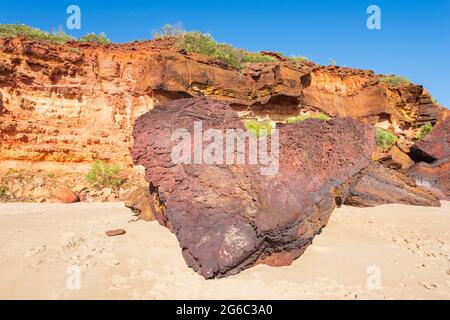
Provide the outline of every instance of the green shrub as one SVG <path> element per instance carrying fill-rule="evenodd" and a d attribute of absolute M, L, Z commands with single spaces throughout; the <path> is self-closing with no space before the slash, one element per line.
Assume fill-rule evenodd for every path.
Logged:
<path fill-rule="evenodd" d="M 32 203 L 34 202 L 33 199 L 27 198 L 23 198 L 21 199 L 17 199 L 17 201 L 15 202 L 22 203 Z"/>
<path fill-rule="evenodd" d="M 101 44 L 108 44 L 112 42 L 107 38 L 107 37 L 105 33 L 102 32 L 98 35 L 94 33 L 89 33 L 83 36 L 79 39 L 79 41 L 84 42 L 94 43 Z"/>
<path fill-rule="evenodd" d="M 153 33 L 153 38 L 158 39 L 160 39 L 166 37 L 177 37 L 182 36 L 185 32 L 185 31 L 181 23 L 178 23 L 173 25 L 169 24 L 165 24 L 159 31 Z"/>
<path fill-rule="evenodd" d="M 381 148 L 384 151 L 388 150 L 396 143 L 398 139 L 396 135 L 395 135 L 390 132 L 380 128 L 376 128 L 375 137 L 376 135 L 376 142 L 377 146 Z"/>
<path fill-rule="evenodd" d="M 64 44 L 69 41 L 77 41 L 77 39 L 61 31 L 54 33 L 45 32 L 27 25 L 21 24 L 0 24 L 0 38 L 5 38 L 9 39 L 17 37 L 44 42 L 56 44 Z M 107 44 L 111 42 L 103 32 L 98 35 L 94 33 L 89 33 L 80 38 L 79 41 L 103 44 Z M 70 48 L 69 50 L 73 52 L 80 51 L 76 48 Z"/>
<path fill-rule="evenodd" d="M 230 45 L 216 42 L 211 35 L 198 32 L 187 32 L 178 38 L 177 45 L 181 49 L 185 50 L 188 52 L 195 52 L 223 62 L 229 66 L 238 69 L 242 68 L 244 63 L 270 62 L 275 60 L 271 57 L 262 55 L 263 54 L 249 52 L 245 50 L 236 48 Z"/>
<path fill-rule="evenodd" d="M 180 25 L 164 25 L 159 32 L 154 33 L 154 38 L 159 39 L 167 37 L 172 37 L 176 39 L 175 43 L 178 48 L 186 51 L 200 54 L 225 63 L 229 66 L 238 69 L 242 68 L 245 63 L 263 63 L 275 61 L 275 59 L 269 56 L 262 55 L 261 53 L 250 52 L 243 49 L 236 48 L 228 44 L 222 43 L 217 43 L 210 34 L 194 31 L 185 32 Z"/>
<path fill-rule="evenodd" d="M 292 124 L 309 119 L 330 120 L 330 117 L 324 114 L 304 114 L 306 115 L 301 115 L 290 117 L 286 120 L 287 123 Z"/>
<path fill-rule="evenodd" d="M 8 39 L 18 37 L 39 41 L 47 42 L 57 44 L 63 44 L 71 40 L 75 40 L 74 38 L 68 35 L 63 32 L 51 33 L 45 32 L 35 28 L 22 24 L 0 24 L 0 38 L 6 38 Z"/>
<path fill-rule="evenodd" d="M 304 56 L 292 56 L 288 58 L 289 61 L 298 62 L 305 62 L 310 61 L 310 59 Z"/>
<path fill-rule="evenodd" d="M 93 185 L 101 188 L 106 187 L 118 187 L 123 184 L 123 179 L 120 178 L 120 167 L 116 165 L 109 165 L 103 161 L 97 160 L 91 166 L 89 171 L 85 177 L 86 181 L 87 181 Z"/>
<path fill-rule="evenodd" d="M 69 48 L 68 51 L 74 53 L 80 53 L 80 50 L 77 48 Z"/>
<path fill-rule="evenodd" d="M 389 76 L 385 76 L 381 78 L 380 77 L 380 82 L 391 86 L 401 86 L 411 84 L 411 81 L 405 77 L 401 76 L 398 76 L 393 75 Z"/>
<path fill-rule="evenodd" d="M 416 138 L 419 140 L 422 139 L 431 132 L 433 128 L 432 124 L 428 122 L 422 126 L 417 134 Z"/>
<path fill-rule="evenodd" d="M 303 65 L 303 63 L 310 61 L 307 57 L 301 56 L 292 56 L 288 58 L 288 61 L 292 63 L 295 66 L 299 67 Z"/>
<path fill-rule="evenodd" d="M 328 61 L 329 65 L 334 66 L 338 65 L 337 64 L 337 61 L 333 58 L 329 58 Z"/>
<path fill-rule="evenodd" d="M 269 56 L 263 55 L 260 53 L 248 52 L 244 50 L 242 50 L 243 52 L 242 63 L 264 63 L 271 62 L 275 61 L 274 58 Z M 240 49 L 236 49 L 234 50 L 238 50 Z"/>
<path fill-rule="evenodd" d="M 436 105 L 440 105 L 440 104 L 437 99 L 436 100 L 433 96 L 432 98 L 432 103 Z"/>
<path fill-rule="evenodd" d="M 2 199 L 6 199 L 8 196 L 8 190 L 7 186 L 4 185 L 0 185 L 0 200 Z"/>
<path fill-rule="evenodd" d="M 248 120 L 244 122 L 244 124 L 245 128 L 252 134 L 258 137 L 269 135 L 270 135 L 272 130 L 272 126 L 270 122 L 266 121 L 262 121 L 262 122 L 255 120 Z"/>

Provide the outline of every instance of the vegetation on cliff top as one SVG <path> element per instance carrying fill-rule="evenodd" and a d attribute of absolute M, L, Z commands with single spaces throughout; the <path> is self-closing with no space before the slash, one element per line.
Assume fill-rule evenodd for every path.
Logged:
<path fill-rule="evenodd" d="M 85 42 L 106 44 L 111 42 L 103 32 L 98 35 L 94 33 L 89 33 L 79 39 L 77 39 L 67 34 L 62 31 L 56 32 L 46 32 L 36 28 L 27 25 L 21 24 L 0 24 L 0 38 L 4 38 L 9 39 L 17 37 L 33 40 L 56 44 L 64 44 L 69 41 L 76 41 Z"/>
<path fill-rule="evenodd" d="M 180 23 L 172 25 L 168 24 L 164 25 L 159 31 L 153 33 L 153 39 L 169 38 L 175 38 L 175 44 L 179 49 L 200 54 L 222 62 L 233 68 L 240 69 L 247 63 L 264 63 L 276 61 L 274 57 L 257 52 L 252 52 L 224 43 L 219 43 L 209 34 L 196 31 L 185 31 Z M 98 34 L 92 33 L 88 33 L 78 39 L 61 31 L 55 32 L 48 32 L 23 24 L 15 23 L 17 24 L 0 24 L 0 38 L 5 38 L 9 39 L 17 37 L 56 44 L 64 44 L 69 41 L 75 41 L 102 44 L 107 44 L 112 43 L 103 31 Z M 399 86 L 411 84 L 410 80 L 402 76 L 392 75 L 380 77 L 379 81 L 391 86 Z M 286 59 L 295 66 L 301 67 L 304 62 L 310 61 L 307 57 L 301 56 L 291 56 Z M 336 61 L 330 57 L 330 65 L 336 65 Z M 439 104 L 435 100 L 434 104 Z"/>
<path fill-rule="evenodd" d="M 432 97 L 432 103 L 439 106 L 440 104 L 438 100 L 436 98 Z"/>
<path fill-rule="evenodd" d="M 288 58 L 288 61 L 292 63 L 293 65 L 297 67 L 301 67 L 305 62 L 309 62 L 310 61 L 309 58 L 308 58 L 304 56 L 292 56 Z"/>
<path fill-rule="evenodd" d="M 79 39 L 79 41 L 84 42 L 94 43 L 103 44 L 108 44 L 112 42 L 107 38 L 107 37 L 105 33 L 102 32 L 98 35 L 94 33 L 89 33 L 83 36 Z"/>
<path fill-rule="evenodd" d="M 388 131 L 377 127 L 375 132 L 376 142 L 377 146 L 380 147 L 383 151 L 387 151 L 388 150 L 396 143 L 398 139 L 395 135 Z"/>
<path fill-rule="evenodd" d="M 33 40 L 47 42 L 57 44 L 63 44 L 70 40 L 74 40 L 76 39 L 62 32 L 51 33 L 42 31 L 36 28 L 31 27 L 23 24 L 0 24 L 0 38 L 11 38 L 20 37 Z"/>
<path fill-rule="evenodd" d="M 208 34 L 196 31 L 185 31 L 180 24 L 176 25 L 164 25 L 160 31 L 154 33 L 154 38 L 159 39 L 168 37 L 172 37 L 176 39 L 176 46 L 180 49 L 190 52 L 198 53 L 223 62 L 229 66 L 238 69 L 242 68 L 245 63 L 270 62 L 274 61 L 274 58 L 264 55 L 260 53 L 250 52 L 243 49 L 236 48 L 228 44 L 216 42 L 212 36 Z"/>
<path fill-rule="evenodd" d="M 385 76 L 380 78 L 380 82 L 392 86 L 400 86 L 407 85 L 411 84 L 411 81 L 405 77 L 401 76 L 391 75 L 389 76 Z"/>

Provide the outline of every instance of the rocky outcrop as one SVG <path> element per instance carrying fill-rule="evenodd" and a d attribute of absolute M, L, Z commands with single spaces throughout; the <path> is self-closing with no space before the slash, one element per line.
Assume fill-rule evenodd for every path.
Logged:
<path fill-rule="evenodd" d="M 331 116 L 348 117 L 359 119 L 367 123 L 390 127 L 399 134 L 411 127 L 418 127 L 428 122 L 435 123 L 444 117 L 444 112 L 442 108 L 434 104 L 428 92 L 424 90 L 422 86 L 412 84 L 399 86 L 393 86 L 382 83 L 379 76 L 370 71 L 336 67 L 332 66 L 317 70 L 308 75 L 303 92 L 302 103 L 303 107 L 311 107 L 322 111 Z"/>
<path fill-rule="evenodd" d="M 373 163 L 365 169 L 350 179 L 346 184 L 343 194 L 344 204 L 359 207 L 370 207 L 385 204 L 390 204 L 395 203 L 400 204 L 424 206 L 440 206 L 439 200 L 430 192 L 416 185 L 413 180 L 398 172 Z"/>
<path fill-rule="evenodd" d="M 425 162 L 421 162 L 414 165 L 407 173 L 408 177 L 414 180 L 419 185 L 429 190 L 434 194 L 441 200 L 450 200 L 450 157 L 448 157 L 434 162 L 430 164 Z"/>
<path fill-rule="evenodd" d="M 434 127 L 432 132 L 416 143 L 411 147 L 410 154 L 413 159 L 417 162 L 422 161 L 430 163 L 439 160 L 450 157 L 450 118 L 448 118 L 438 125 Z"/>
<path fill-rule="evenodd" d="M 389 87 L 379 82 L 379 76 L 370 71 L 333 67 L 323 67 L 310 62 L 293 63 L 287 59 L 278 57 L 274 62 L 249 64 L 240 70 L 233 69 L 218 61 L 199 55 L 177 50 L 170 39 L 120 44 L 101 45 L 71 42 L 64 45 L 55 45 L 20 39 L 0 40 L 0 161 L 62 162 L 67 164 L 89 162 L 100 159 L 130 164 L 129 149 L 133 144 L 132 130 L 136 117 L 167 101 L 185 97 L 204 96 L 229 103 L 244 118 L 267 118 L 276 122 L 283 122 L 287 117 L 307 112 L 320 111 L 332 116 L 357 118 L 367 123 L 386 124 L 401 133 L 403 129 L 416 128 L 426 121 L 434 122 L 442 118 L 443 109 L 431 103 L 429 95 L 419 86 Z M 277 56 L 266 51 L 267 55 Z"/>
<path fill-rule="evenodd" d="M 419 141 L 411 147 L 410 154 L 413 159 L 418 162 L 408 170 L 407 175 L 416 181 L 416 183 L 433 192 L 436 196 L 442 200 L 450 200 L 450 118 L 448 118 L 435 127 L 432 132 Z"/>
<path fill-rule="evenodd" d="M 131 153 L 135 163 L 145 167 L 147 180 L 151 183 L 151 190 L 155 197 L 156 219 L 175 233 L 180 243 L 187 264 L 207 278 L 227 276 L 257 263 L 264 263 L 272 265 L 286 265 L 300 255 L 311 242 L 313 237 L 326 223 L 341 196 L 340 188 L 345 181 L 369 165 L 374 146 L 374 132 L 371 127 L 349 119 L 339 119 L 327 121 L 312 119 L 279 128 L 279 161 L 277 170 L 272 176 L 260 173 L 265 164 L 249 164 L 251 154 L 244 152 L 245 164 L 225 164 L 219 160 L 214 164 L 202 163 L 201 159 L 190 158 L 198 164 L 173 162 L 173 148 L 181 142 L 171 136 L 176 129 L 185 129 L 184 136 L 193 137 L 184 146 L 200 148 L 214 154 L 237 159 L 242 152 L 226 149 L 223 153 L 207 148 L 213 140 L 205 139 L 199 143 L 195 138 L 194 123 L 200 121 L 204 132 L 212 128 L 224 133 L 226 129 L 245 129 L 237 114 L 228 104 L 198 98 L 177 100 L 166 104 L 140 117 L 136 122 L 134 133 L 135 142 Z M 275 150 L 276 146 L 270 144 L 269 150 Z M 226 138 L 218 137 L 219 141 L 225 142 Z"/>
<path fill-rule="evenodd" d="M 414 163 L 407 154 L 403 152 L 400 148 L 394 145 L 388 152 L 383 152 L 380 150 L 376 150 L 372 156 L 372 161 L 380 163 L 384 166 L 391 169 L 398 170 L 401 172 L 404 172 L 411 167 Z"/>
<path fill-rule="evenodd" d="M 150 194 L 148 185 L 143 185 L 132 190 L 128 192 L 125 196 L 125 206 L 130 209 L 138 215 L 139 219 L 146 221 L 151 221 L 155 220 L 155 216 L 156 212 L 153 211 L 151 204 L 153 202 L 152 195 Z"/>
<path fill-rule="evenodd" d="M 256 104 L 265 104 L 275 96 L 297 98 L 301 91 L 301 77 L 312 70 L 313 66 L 297 69 L 279 63 L 254 65 L 240 71 L 231 69 L 199 55 L 182 53 L 175 49 L 170 41 L 158 41 L 106 46 L 74 43 L 59 46 L 18 39 L 10 40 L 0 39 L 0 95 L 1 99 L 0 132 L 2 143 L 0 147 L 0 160 L 53 161 L 71 163 L 90 161 L 98 159 L 129 162 L 129 149 L 132 143 L 132 129 L 135 118 L 165 101 L 186 97 L 201 95 L 209 96 L 241 106 Z"/>
<path fill-rule="evenodd" d="M 66 203 L 66 204 L 79 202 L 80 200 L 79 198 L 73 191 L 66 187 L 61 187 L 54 190 L 52 190 L 51 195 L 49 202 L 58 203 Z"/>

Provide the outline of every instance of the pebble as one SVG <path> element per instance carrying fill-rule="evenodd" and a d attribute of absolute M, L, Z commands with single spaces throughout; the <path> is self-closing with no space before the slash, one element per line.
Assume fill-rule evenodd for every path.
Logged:
<path fill-rule="evenodd" d="M 115 236 L 122 235 L 126 233 L 127 232 L 123 229 L 116 229 L 112 230 L 109 230 L 105 232 L 106 235 L 110 237 Z"/>

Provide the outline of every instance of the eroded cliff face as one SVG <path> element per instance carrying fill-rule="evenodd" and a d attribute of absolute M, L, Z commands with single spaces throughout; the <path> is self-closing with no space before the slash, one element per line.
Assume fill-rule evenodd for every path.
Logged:
<path fill-rule="evenodd" d="M 324 67 L 308 62 L 297 64 L 279 58 L 276 62 L 248 65 L 242 70 L 231 69 L 221 63 L 196 54 L 187 53 L 176 49 L 170 39 L 114 45 L 100 45 L 73 43 L 54 45 L 20 39 L 0 40 L 0 160 L 62 162 L 67 164 L 89 162 L 95 159 L 101 159 L 130 164 L 129 149 L 132 144 L 132 128 L 137 117 L 164 102 L 184 97 L 205 96 L 228 103 L 244 118 L 263 118 L 278 122 L 284 121 L 287 117 L 318 110 L 331 116 L 358 118 L 364 122 L 391 128 L 407 138 L 414 136 L 414 129 L 426 122 L 436 123 L 446 116 L 443 109 L 431 102 L 431 98 L 421 86 L 411 85 L 396 88 L 380 83 L 379 76 L 370 71 L 333 67 Z"/>
<path fill-rule="evenodd" d="M 444 117 L 442 108 L 434 104 L 430 95 L 422 86 L 412 84 L 398 87 L 389 86 L 380 82 L 380 76 L 375 74 L 371 71 L 333 67 L 326 67 L 311 73 L 310 85 L 306 86 L 303 92 L 303 106 L 312 106 L 332 116 L 356 118 L 371 124 L 379 124 L 385 122 L 386 127 L 392 126 L 400 133 L 409 128 L 416 128 L 428 122 L 435 123 Z"/>

